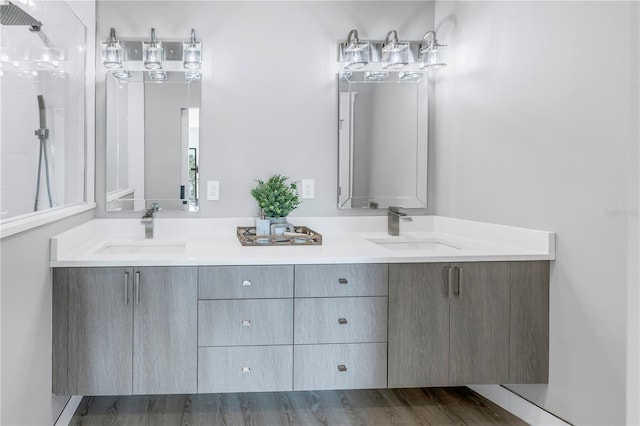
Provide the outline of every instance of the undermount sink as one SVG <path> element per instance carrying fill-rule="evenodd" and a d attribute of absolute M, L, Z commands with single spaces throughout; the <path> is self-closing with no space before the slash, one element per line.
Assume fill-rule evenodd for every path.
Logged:
<path fill-rule="evenodd" d="M 115 242 L 107 243 L 96 250 L 96 253 L 101 254 L 146 254 L 169 253 L 183 253 L 185 250 L 186 242 L 182 241 L 164 241 L 142 240 L 143 241 L 125 242 Z"/>
<path fill-rule="evenodd" d="M 417 239 L 402 237 L 388 237 L 390 238 L 374 239 L 369 239 L 369 241 L 380 246 L 392 251 L 409 251 L 413 250 L 428 251 L 455 252 L 461 248 L 449 242 L 436 238 L 415 238 Z"/>

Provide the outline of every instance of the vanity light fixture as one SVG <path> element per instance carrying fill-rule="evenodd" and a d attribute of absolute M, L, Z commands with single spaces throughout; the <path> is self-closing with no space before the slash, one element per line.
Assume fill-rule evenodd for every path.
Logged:
<path fill-rule="evenodd" d="M 143 59 L 145 68 L 154 70 L 162 68 L 162 65 L 164 50 L 160 41 L 156 40 L 155 35 L 155 28 L 151 28 L 151 39 L 142 43 L 143 51 Z"/>
<path fill-rule="evenodd" d="M 103 64 L 106 68 L 113 69 L 122 68 L 123 52 L 122 46 L 120 42 L 116 39 L 116 33 L 114 28 L 110 28 L 110 33 L 109 37 L 107 41 L 101 43 L 101 48 Z"/>
<path fill-rule="evenodd" d="M 201 42 L 196 41 L 195 34 L 195 29 L 192 28 L 190 40 L 183 43 L 183 64 L 184 68 L 191 70 L 195 69 L 199 69 L 201 65 Z"/>
<path fill-rule="evenodd" d="M 409 63 L 409 42 L 399 42 L 398 39 L 396 30 L 392 30 L 387 33 L 382 49 L 382 60 L 384 69 L 397 69 L 403 67 Z"/>
<path fill-rule="evenodd" d="M 185 80 L 200 80 L 201 78 L 201 73 L 198 71 L 185 71 Z"/>
<path fill-rule="evenodd" d="M 385 71 L 369 71 L 365 72 L 365 77 L 367 80 L 374 81 L 378 81 L 383 80 L 389 76 L 389 73 Z"/>
<path fill-rule="evenodd" d="M 352 29 L 349 33 L 347 37 L 346 45 L 343 50 L 343 63 L 345 69 L 357 69 L 361 68 L 369 63 L 370 50 L 370 46 L 368 41 L 361 42 L 358 37 L 358 33 L 356 29 Z"/>
<path fill-rule="evenodd" d="M 162 81 L 167 80 L 167 73 L 163 70 L 159 69 L 161 70 L 150 70 L 148 73 L 150 80 L 155 81 Z"/>
<path fill-rule="evenodd" d="M 116 79 L 121 80 L 126 80 L 130 78 L 131 78 L 131 74 L 129 71 L 125 70 L 112 70 L 111 73 Z"/>
<path fill-rule="evenodd" d="M 447 65 L 445 64 L 442 59 L 440 50 L 448 45 L 441 44 L 436 40 L 436 31 L 429 31 L 423 35 L 420 49 L 419 64 L 420 69 L 436 69 Z M 431 36 L 431 40 L 425 44 L 426 40 L 430 34 Z"/>

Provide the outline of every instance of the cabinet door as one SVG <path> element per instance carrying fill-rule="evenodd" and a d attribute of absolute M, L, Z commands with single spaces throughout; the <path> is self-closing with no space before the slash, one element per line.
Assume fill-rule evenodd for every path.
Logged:
<path fill-rule="evenodd" d="M 121 395 L 132 394 L 132 329 L 133 310 L 131 268 L 69 268 L 67 272 L 69 299 L 68 369 L 69 391 L 77 395 Z"/>
<path fill-rule="evenodd" d="M 459 280 L 453 283 L 450 304 L 450 385 L 462 384 L 505 383 L 509 382 L 509 345 L 510 267 L 508 262 L 473 262 L 451 264 L 455 268 L 459 268 Z"/>
<path fill-rule="evenodd" d="M 445 385 L 449 384 L 449 301 L 446 271 L 447 264 L 435 263 L 389 265 L 389 310 L 388 355 L 389 359 L 388 382 L 389 387 L 415 387 Z"/>
<path fill-rule="evenodd" d="M 134 275 L 136 283 L 133 297 L 135 305 L 134 314 L 133 374 L 133 394 L 193 393 L 197 392 L 197 267 L 148 267 L 135 269 Z"/>
<path fill-rule="evenodd" d="M 548 383 L 549 335 L 549 261 L 527 261 L 525 262 L 511 262 L 511 305 L 510 328 L 510 372 L 509 383 Z"/>

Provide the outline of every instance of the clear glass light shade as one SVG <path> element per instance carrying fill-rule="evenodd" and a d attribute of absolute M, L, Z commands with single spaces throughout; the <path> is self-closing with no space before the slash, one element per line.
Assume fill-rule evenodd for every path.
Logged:
<path fill-rule="evenodd" d="M 409 60 L 409 43 L 404 43 L 392 42 L 383 47 L 382 52 L 382 56 L 383 68 L 396 69 L 400 68 L 408 64 Z"/>
<path fill-rule="evenodd" d="M 196 42 L 191 41 L 183 43 L 183 62 L 184 68 L 189 69 L 199 69 L 201 65 L 201 42 Z"/>
<path fill-rule="evenodd" d="M 121 45 L 119 41 L 108 41 L 101 43 L 101 49 L 103 65 L 107 68 L 111 69 L 120 68 L 122 67 L 123 55 L 123 50 Z"/>
<path fill-rule="evenodd" d="M 122 80 L 125 80 L 131 78 L 131 74 L 129 71 L 125 70 L 115 70 L 110 72 L 116 79 Z"/>
<path fill-rule="evenodd" d="M 365 78 L 370 81 L 378 81 L 383 80 L 388 77 L 389 73 L 384 71 L 367 71 L 369 72 L 365 72 Z"/>
<path fill-rule="evenodd" d="M 167 73 L 163 70 L 155 70 L 153 71 L 149 71 L 148 73 L 150 80 L 156 81 L 160 81 L 167 80 Z"/>
<path fill-rule="evenodd" d="M 143 47 L 143 55 L 144 67 L 148 69 L 158 69 L 162 68 L 163 53 L 164 53 L 162 45 L 160 41 L 148 41 L 142 43 Z"/>
<path fill-rule="evenodd" d="M 186 71 L 185 74 L 185 80 L 200 80 L 201 78 L 201 73 L 198 71 Z"/>
<path fill-rule="evenodd" d="M 350 44 L 344 49 L 343 54 L 343 65 L 345 69 L 358 69 L 364 66 L 369 63 L 369 53 L 370 49 L 369 42 L 355 42 Z"/>
<path fill-rule="evenodd" d="M 446 66 L 446 64 L 443 59 L 442 49 L 441 48 L 445 46 L 433 46 L 431 45 L 426 48 L 421 49 L 420 53 L 419 62 L 419 67 L 422 69 L 436 69 L 441 67 Z"/>

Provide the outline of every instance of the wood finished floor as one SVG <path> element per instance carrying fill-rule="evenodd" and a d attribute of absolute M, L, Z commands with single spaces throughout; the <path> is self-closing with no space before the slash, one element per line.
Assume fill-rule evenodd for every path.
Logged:
<path fill-rule="evenodd" d="M 71 426 L 90 425 L 146 425 L 150 426 L 189 425 L 253 425 L 260 426 L 299 425 L 527 425 L 523 421 L 466 387 L 444 388 L 323 391 L 181 395 L 123 396 L 84 397 L 70 422 Z"/>

